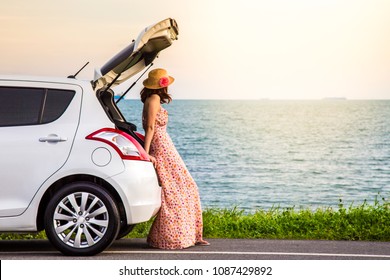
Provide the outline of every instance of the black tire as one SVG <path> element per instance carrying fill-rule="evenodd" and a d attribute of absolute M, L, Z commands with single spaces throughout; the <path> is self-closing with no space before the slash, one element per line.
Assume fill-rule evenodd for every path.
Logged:
<path fill-rule="evenodd" d="M 119 230 L 120 218 L 118 209 L 114 201 L 108 192 L 98 185 L 90 182 L 74 182 L 65 186 L 56 193 L 50 201 L 46 209 L 44 220 L 46 234 L 51 243 L 60 251 L 65 255 L 84 256 L 94 255 L 101 252 L 111 245 L 116 238 Z"/>
<path fill-rule="evenodd" d="M 126 225 L 122 225 L 120 229 L 116 239 L 117 239 L 117 240 L 122 238 L 129 234 L 133 229 L 134 229 L 135 225 L 130 225 L 124 224 Z"/>

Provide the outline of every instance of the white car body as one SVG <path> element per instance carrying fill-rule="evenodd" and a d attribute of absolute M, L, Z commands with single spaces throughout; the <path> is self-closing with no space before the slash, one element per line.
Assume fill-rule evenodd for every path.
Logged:
<path fill-rule="evenodd" d="M 113 93 L 107 88 L 123 82 L 149 65 L 161 50 L 171 45 L 178 33 L 176 22 L 171 19 L 167 19 L 143 30 L 137 40 L 110 61 L 100 70 L 96 70 L 94 82 L 82 81 L 72 78 L 27 77 L 0 76 L 0 98 L 9 91 L 18 94 L 25 91 L 43 92 L 43 104 L 40 110 L 38 123 L 12 125 L 14 119 L 0 120 L 0 232 L 37 232 L 54 223 L 53 233 L 50 239 L 63 254 L 77 255 L 92 255 L 100 252 L 110 245 L 126 227 L 149 220 L 158 212 L 161 201 L 161 191 L 155 170 L 142 147 L 132 136 L 120 127 L 126 122 L 113 116 L 108 110 L 101 96 Z M 59 228 L 65 226 L 54 218 L 62 215 L 59 211 L 62 202 L 52 206 L 52 213 L 46 213 L 52 200 L 66 185 L 85 182 L 103 190 L 113 202 L 114 212 L 119 214 L 119 225 L 114 225 L 109 240 L 102 240 L 106 231 L 106 224 L 100 229 L 92 228 L 97 234 L 94 240 L 88 240 L 88 236 L 79 241 L 76 232 L 72 238 L 68 231 L 61 236 Z M 46 102 L 57 99 L 71 99 L 64 112 L 55 120 L 45 122 Z M 72 214 L 74 225 L 84 228 L 91 217 L 81 215 L 81 210 L 80 215 Z M 78 208 L 83 209 L 83 195 L 88 195 L 82 190 L 73 192 L 75 196 L 79 195 Z M 108 217 L 104 223 L 111 223 L 115 218 Z M 48 217 L 54 217 L 52 221 L 46 221 Z M 107 203 L 103 196 L 100 202 Z M 154 52 L 148 57 L 150 48 Z M 68 205 L 75 205 L 71 200 Z M 71 243 L 68 238 L 75 239 Z M 55 240 L 57 234 L 60 240 Z M 110 96 L 105 99 L 110 101 Z M 137 61 L 133 63 L 135 56 Z"/>

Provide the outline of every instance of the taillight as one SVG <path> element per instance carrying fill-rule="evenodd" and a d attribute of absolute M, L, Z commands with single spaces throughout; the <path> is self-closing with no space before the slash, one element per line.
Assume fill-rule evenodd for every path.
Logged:
<path fill-rule="evenodd" d="M 140 144 L 132 137 L 126 133 L 122 131 L 116 129 L 110 128 L 103 128 L 87 136 L 86 139 L 100 141 L 105 143 L 109 145 L 115 149 L 121 157 L 122 159 L 131 160 L 138 160 L 149 161 L 149 157 L 146 152 Z"/>

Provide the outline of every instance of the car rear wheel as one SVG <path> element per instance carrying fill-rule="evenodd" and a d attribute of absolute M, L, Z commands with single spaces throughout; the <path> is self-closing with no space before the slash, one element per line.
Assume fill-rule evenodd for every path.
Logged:
<path fill-rule="evenodd" d="M 65 255 L 94 255 L 99 253 L 111 245 L 118 235 L 120 221 L 118 209 L 114 201 L 108 192 L 96 184 L 89 182 L 76 182 L 65 186 L 53 196 L 47 207 L 45 214 L 45 229 L 48 238 L 55 247 Z"/>

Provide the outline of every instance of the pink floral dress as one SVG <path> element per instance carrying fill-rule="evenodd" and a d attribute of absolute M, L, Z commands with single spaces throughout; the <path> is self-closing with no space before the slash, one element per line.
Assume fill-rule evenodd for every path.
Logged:
<path fill-rule="evenodd" d="M 161 107 L 156 117 L 155 128 L 155 132 L 151 143 L 150 154 L 155 157 L 157 162 L 156 167 L 157 172 L 162 188 L 162 201 L 161 208 L 154 221 L 147 239 L 148 244 L 153 247 L 164 249 L 183 249 L 194 245 L 202 240 L 203 224 L 202 217 L 202 213 L 198 188 L 195 182 L 186 167 L 185 164 L 177 151 L 170 137 L 166 131 L 166 127 L 168 122 L 168 112 Z"/>

